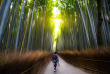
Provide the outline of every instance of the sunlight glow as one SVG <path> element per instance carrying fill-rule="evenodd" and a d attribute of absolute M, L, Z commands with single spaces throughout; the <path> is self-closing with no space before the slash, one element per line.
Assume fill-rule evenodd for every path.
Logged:
<path fill-rule="evenodd" d="M 56 3 L 56 0 L 53 0 L 54 4 Z"/>
<path fill-rule="evenodd" d="M 57 0 L 52 0 L 55 2 Z"/>
<path fill-rule="evenodd" d="M 62 21 L 61 19 L 54 19 L 55 26 L 54 33 L 54 40 L 53 47 L 53 51 L 56 51 L 56 45 L 57 41 L 56 40 L 58 37 L 60 33 L 60 31 L 59 27 Z"/>
<path fill-rule="evenodd" d="M 53 45 L 53 50 L 55 53 L 56 47 L 56 40 Z"/>
<path fill-rule="evenodd" d="M 54 39 L 53 43 L 54 41 L 53 46 L 53 51 L 56 51 L 56 47 L 57 41 L 56 39 L 58 38 L 60 31 L 59 27 L 62 20 L 60 18 L 59 20 L 57 16 L 60 14 L 60 10 L 58 10 L 58 7 L 53 7 L 53 12 L 52 10 L 54 17 L 54 22 L 55 26 L 54 33 Z M 55 4 L 56 1 L 57 0 L 53 0 Z"/>
<path fill-rule="evenodd" d="M 28 2 L 31 2 L 31 0 L 28 0 Z"/>
<path fill-rule="evenodd" d="M 52 13 L 53 11 L 54 17 L 55 18 L 59 13 L 60 15 L 60 10 L 58 10 L 58 7 L 54 7 Z"/>
<path fill-rule="evenodd" d="M 60 19 L 54 19 L 55 25 L 55 31 L 54 29 L 55 33 L 54 31 L 55 35 L 55 40 L 58 36 L 59 32 L 60 31 L 59 26 L 62 20 Z"/>

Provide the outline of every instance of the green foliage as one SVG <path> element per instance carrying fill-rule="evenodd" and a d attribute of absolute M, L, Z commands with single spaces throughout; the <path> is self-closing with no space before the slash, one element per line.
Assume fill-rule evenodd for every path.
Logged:
<path fill-rule="evenodd" d="M 32 28 L 32 32 L 36 32 L 34 33 L 32 33 L 31 39 L 31 43 L 34 43 L 39 45 L 35 47 L 40 49 L 42 36 L 41 34 L 44 33 L 43 42 L 44 40 L 44 46 L 46 45 L 45 42 L 47 41 L 48 43 L 49 45 L 49 41 L 46 40 L 50 39 L 49 38 L 49 33 L 51 34 L 51 38 L 53 38 L 53 40 L 51 40 L 51 44 L 57 40 L 58 41 L 60 41 L 60 36 L 61 37 L 62 37 L 61 39 L 67 41 L 64 43 L 71 43 L 69 44 L 74 45 L 73 47 L 77 48 L 79 43 L 80 44 L 81 43 L 80 39 L 81 39 L 80 35 L 84 34 L 81 38 L 86 40 L 81 42 L 86 44 L 85 45 L 87 44 L 87 38 L 85 33 L 86 31 L 83 19 L 84 19 L 87 25 L 86 26 L 87 30 L 88 28 L 88 35 L 91 41 L 91 45 L 92 43 L 92 30 L 89 16 L 87 8 L 88 6 L 91 17 L 95 22 L 96 25 L 97 21 L 97 0 L 55 0 L 57 1 L 49 0 L 36 0 L 35 5 L 35 9 L 34 7 L 33 9 L 34 2 L 35 0 L 25 0 L 23 13 L 22 14 L 22 21 L 25 24 L 21 24 L 23 27 L 23 31 L 21 28 L 20 31 L 21 33 L 19 37 L 21 41 L 19 41 L 19 47 L 20 49 L 23 42 L 23 37 L 24 39 L 24 47 L 26 50 L 26 47 L 28 39 L 29 30 L 31 22 L 32 16 L 32 10 L 34 9 L 34 15 L 32 23 L 33 24 Z M 13 38 L 16 39 L 18 24 L 19 24 L 19 20 L 21 12 L 22 4 L 23 4 L 23 0 L 20 0 L 19 5 L 14 23 L 16 25 L 13 28 L 13 32 L 15 33 L 12 33 Z M 54 39 L 54 32 L 56 25 L 55 27 L 55 23 L 54 19 L 61 19 L 62 21 L 60 23 L 59 30 L 60 28 L 60 33 L 56 39 Z M 8 25 L 7 27 L 10 31 L 10 25 L 12 20 L 13 14 L 14 16 L 15 9 L 11 10 L 15 0 L 12 0 L 10 9 L 10 13 L 12 11 L 11 16 L 9 19 Z M 54 7 L 58 8 L 58 9 L 60 13 L 55 16 L 57 17 L 54 17 L 55 13 L 53 13 Z M 105 13 L 104 11 L 104 7 L 101 8 L 103 9 L 102 11 L 104 15 L 104 16 L 109 15 L 110 15 L 109 12 Z M 2 4 L 3 0 L 0 1 L 0 7 Z M 16 4 L 15 7 L 16 8 L 18 0 L 17 0 L 15 4 Z M 80 8 L 81 9 L 83 13 L 81 14 Z M 70 45 L 68 44 L 64 44 L 65 46 Z M 82 19 L 82 14 L 85 17 L 83 18 Z M 26 35 L 25 36 L 24 31 L 26 31 Z M 45 32 L 42 32 L 42 28 L 43 30 Z M 109 3 L 110 1 L 108 1 L 108 5 Z M 86 7 L 86 2 L 87 4 L 87 6 Z M 106 20 L 106 19 L 107 18 L 103 19 Z M 8 39 L 4 40 L 7 41 L 7 40 Z M 33 40 L 34 38 L 35 40 L 35 41 Z M 27 31 L 26 29 L 27 26 Z M 24 21 L 23 20 L 24 17 Z M 15 43 L 14 41 L 13 43 Z M 57 11 L 56 12 L 57 14 Z M 8 34 L 7 35 L 8 37 Z M 36 35 L 33 35 L 34 34 Z M 11 40 L 12 42 L 12 39 Z"/>

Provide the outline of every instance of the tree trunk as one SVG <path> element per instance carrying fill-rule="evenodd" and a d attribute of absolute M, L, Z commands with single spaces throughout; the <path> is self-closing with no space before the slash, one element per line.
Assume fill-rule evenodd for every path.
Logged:
<path fill-rule="evenodd" d="M 32 30 L 33 20 L 34 13 L 35 9 L 34 11 L 35 5 L 36 0 L 34 2 L 33 8 L 31 21 L 29 33 L 28 39 L 27 50 L 28 52 L 29 48 L 30 42 Z"/>
<path fill-rule="evenodd" d="M 11 22 L 9 34 L 7 44 L 7 49 L 9 49 L 10 44 L 11 40 L 12 32 L 15 20 L 17 15 L 16 14 L 18 10 L 19 2 L 19 0 L 18 0 L 17 4 L 14 15 L 13 16 Z M 12 6 L 14 6 L 16 2 L 14 2 L 14 5 Z M 13 7 L 12 9 L 14 10 Z"/>
<path fill-rule="evenodd" d="M 0 3 L 0 7 L 1 7 L 3 0 L 1 0 Z"/>
<path fill-rule="evenodd" d="M 98 18 L 97 31 L 97 38 L 98 46 L 101 46 L 102 45 L 102 41 L 101 30 L 102 21 L 101 12 L 101 0 L 97 0 L 97 4 L 98 8 L 97 6 L 98 10 Z"/>
<path fill-rule="evenodd" d="M 19 36 L 20 32 L 21 25 L 22 15 L 23 11 L 24 3 L 25 0 L 23 0 L 23 3 L 20 16 L 18 28 L 17 33 L 15 46 L 15 51 L 17 51 L 18 47 Z"/>
<path fill-rule="evenodd" d="M 5 32 L 6 26 L 7 25 L 6 22 L 8 16 L 11 3 L 11 0 L 8 0 L 5 7 L 4 12 L 0 25 L 0 45 L 1 45 L 4 32 Z"/>
<path fill-rule="evenodd" d="M 0 6 L 0 24 L 4 13 L 5 7 L 6 6 L 7 0 L 5 0 L 2 2 L 2 5 Z M 1 24 L 0 25 L 1 25 Z"/>

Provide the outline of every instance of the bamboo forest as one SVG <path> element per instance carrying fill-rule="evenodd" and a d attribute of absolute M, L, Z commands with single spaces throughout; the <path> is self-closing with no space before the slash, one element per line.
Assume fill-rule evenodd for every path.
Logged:
<path fill-rule="evenodd" d="M 0 74 L 110 74 L 110 0 L 0 0 Z M 56 55 L 58 60 L 57 63 L 53 62 L 53 56 Z"/>

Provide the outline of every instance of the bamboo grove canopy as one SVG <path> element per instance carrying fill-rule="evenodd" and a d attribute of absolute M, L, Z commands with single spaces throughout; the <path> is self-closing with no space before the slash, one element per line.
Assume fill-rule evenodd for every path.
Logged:
<path fill-rule="evenodd" d="M 46 50 L 51 51 L 60 50 L 64 50 L 68 49 L 71 50 L 75 49 L 80 50 L 88 48 L 96 48 L 99 46 L 109 46 L 110 44 L 110 1 L 108 0 L 0 0 L 0 51 L 7 51 L 11 50 L 20 51 L 38 50 Z"/>

